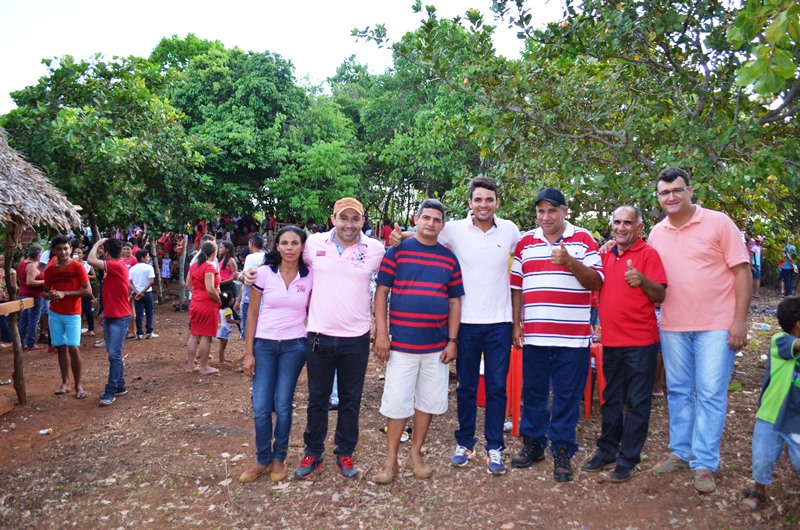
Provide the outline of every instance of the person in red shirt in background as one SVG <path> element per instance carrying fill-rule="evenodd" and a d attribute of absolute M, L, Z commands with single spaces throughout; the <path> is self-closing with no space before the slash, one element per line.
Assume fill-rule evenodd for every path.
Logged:
<path fill-rule="evenodd" d="M 383 226 L 381 229 L 381 238 L 383 241 L 385 247 L 389 247 L 390 243 L 389 239 L 392 233 L 393 229 L 391 222 L 388 218 L 383 218 Z"/>
<path fill-rule="evenodd" d="M 132 320 L 132 314 L 129 302 L 129 282 L 128 269 L 121 259 L 122 243 L 116 239 L 101 238 L 92 248 L 87 259 L 88 263 L 97 269 L 104 270 L 105 276 L 102 292 L 102 300 L 105 317 L 103 321 L 104 338 L 109 358 L 109 371 L 108 382 L 100 399 L 100 406 L 109 406 L 115 401 L 115 397 L 127 394 L 124 376 L 124 366 L 122 354 L 122 350 L 126 337 L 126 332 Z M 103 247 L 104 260 L 98 257 L 99 247 Z"/>
<path fill-rule="evenodd" d="M 61 386 L 55 391 L 55 395 L 63 395 L 70 391 L 68 380 L 70 365 L 72 369 L 77 399 L 85 399 L 88 395 L 81 385 L 81 375 L 82 365 L 79 351 L 81 332 L 82 297 L 90 296 L 92 292 L 87 272 L 83 265 L 71 257 L 71 246 L 66 237 L 58 235 L 51 241 L 51 252 L 56 258 L 50 261 L 44 272 L 44 297 L 51 301 L 50 308 L 49 329 L 52 346 L 57 349 L 58 359 L 62 380 Z"/>
<path fill-rule="evenodd" d="M 31 245 L 28 249 L 28 258 L 20 262 L 17 267 L 17 276 L 20 283 L 19 298 L 34 298 L 34 304 L 33 308 L 21 310 L 19 322 L 19 328 L 23 349 L 27 351 L 42 349 L 42 346 L 36 343 L 36 336 L 42 309 L 44 276 L 37 265 L 43 249 L 37 245 Z"/>
<path fill-rule="evenodd" d="M 654 305 L 663 301 L 666 295 L 667 277 L 658 252 L 646 244 L 640 236 L 644 226 L 641 212 L 634 206 L 617 207 L 612 216 L 612 232 L 615 245 L 602 255 L 605 279 L 600 292 L 599 314 L 602 326 L 603 358 L 602 369 L 606 378 L 606 385 L 603 395 L 605 402 L 602 406 L 602 430 L 594 457 L 582 466 L 583 471 L 595 472 L 616 465 L 609 478 L 613 482 L 625 482 L 633 476 L 648 434 L 653 382 L 659 345 L 659 335 Z"/>
<path fill-rule="evenodd" d="M 133 244 L 127 241 L 122 243 L 122 257 L 121 261 L 125 264 L 129 272 L 133 266 L 138 265 L 138 261 L 134 254 Z M 132 318 L 127 334 L 126 339 L 130 339 L 135 337 L 135 332 L 134 321 Z M 131 314 L 135 314 L 135 304 L 132 291 L 129 295 L 129 302 Z"/>

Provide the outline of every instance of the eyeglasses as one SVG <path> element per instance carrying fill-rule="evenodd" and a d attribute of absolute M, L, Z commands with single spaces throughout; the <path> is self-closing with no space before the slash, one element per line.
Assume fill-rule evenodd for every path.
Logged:
<path fill-rule="evenodd" d="M 656 193 L 660 197 L 665 198 L 671 195 L 671 194 L 678 195 L 690 188 L 688 187 L 679 187 L 669 190 L 663 190 Z"/>

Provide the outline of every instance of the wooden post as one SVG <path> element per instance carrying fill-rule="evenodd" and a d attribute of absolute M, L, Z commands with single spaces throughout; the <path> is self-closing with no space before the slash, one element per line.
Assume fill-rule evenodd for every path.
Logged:
<path fill-rule="evenodd" d="M 179 269 L 179 278 L 180 292 L 178 304 L 178 309 L 183 310 L 186 297 L 186 291 L 187 287 L 185 283 L 186 258 L 189 254 L 188 241 L 188 234 L 183 234 L 183 252 L 180 256 Z"/>
<path fill-rule="evenodd" d="M 18 326 L 18 320 L 19 310 L 9 313 L 8 322 L 12 332 L 13 340 L 14 362 L 13 383 L 20 405 L 24 406 L 27 405 L 27 400 L 23 369 L 22 344 Z M 10 222 L 6 227 L 5 268 L 10 304 L 17 300 L 17 288 L 14 282 L 10 282 L 13 256 L 18 242 L 22 227 L 17 222 Z M 31 298 L 30 303 L 34 302 Z"/>

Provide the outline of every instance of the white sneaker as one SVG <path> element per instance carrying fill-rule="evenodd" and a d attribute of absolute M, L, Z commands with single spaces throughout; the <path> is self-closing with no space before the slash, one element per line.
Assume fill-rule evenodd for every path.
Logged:
<path fill-rule="evenodd" d="M 158 338 L 159 336 L 158 334 L 154 333 L 149 333 L 146 335 L 146 339 Z"/>

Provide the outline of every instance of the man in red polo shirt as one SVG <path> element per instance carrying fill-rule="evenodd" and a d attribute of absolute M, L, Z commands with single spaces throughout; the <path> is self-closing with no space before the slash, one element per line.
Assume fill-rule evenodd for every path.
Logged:
<path fill-rule="evenodd" d="M 612 218 L 612 232 L 615 243 L 602 257 L 605 279 L 600 294 L 599 311 L 603 342 L 603 370 L 606 380 L 602 410 L 602 432 L 593 458 L 583 465 L 583 471 L 596 472 L 616 464 L 609 478 L 613 482 L 625 482 L 633 476 L 648 433 L 653 384 L 659 340 L 659 334 L 654 305 L 663 301 L 666 294 L 667 279 L 659 254 L 639 237 L 643 227 L 642 213 L 634 206 L 621 206 L 614 211 Z"/>

